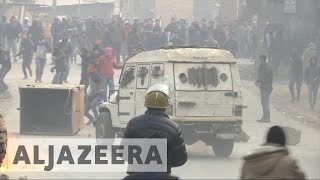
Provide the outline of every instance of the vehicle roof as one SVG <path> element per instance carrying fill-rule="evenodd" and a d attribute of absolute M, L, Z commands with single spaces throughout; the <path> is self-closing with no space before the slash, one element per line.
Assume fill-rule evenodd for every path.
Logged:
<path fill-rule="evenodd" d="M 158 62 L 189 62 L 193 63 L 198 62 L 221 63 L 236 63 L 236 61 L 234 57 L 230 52 L 223 50 L 219 49 L 205 48 L 179 48 L 175 49 L 162 49 L 144 52 L 141 53 L 136 55 L 127 61 L 127 63 L 139 63 L 143 62 L 147 63 Z"/>

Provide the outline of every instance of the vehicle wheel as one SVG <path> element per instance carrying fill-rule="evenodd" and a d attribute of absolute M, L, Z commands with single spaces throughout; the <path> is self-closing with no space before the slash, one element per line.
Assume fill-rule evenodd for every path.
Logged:
<path fill-rule="evenodd" d="M 216 156 L 217 157 L 222 158 L 226 158 L 230 156 L 233 150 L 234 145 L 234 141 L 233 139 L 229 140 L 221 139 L 216 139 L 213 143 L 212 148 Z"/>
<path fill-rule="evenodd" d="M 115 133 L 113 131 L 111 115 L 109 112 L 101 112 L 99 115 L 98 119 L 96 123 L 96 138 L 115 138 Z"/>

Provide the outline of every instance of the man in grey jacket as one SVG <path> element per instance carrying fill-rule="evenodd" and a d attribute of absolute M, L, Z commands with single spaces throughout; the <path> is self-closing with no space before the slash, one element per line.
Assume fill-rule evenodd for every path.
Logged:
<path fill-rule="evenodd" d="M 320 82 L 320 68 L 318 64 L 317 66 L 317 61 L 316 57 L 312 57 L 310 60 L 310 64 L 305 70 L 304 80 L 308 86 L 308 93 L 310 108 L 313 109 L 314 109 L 316 102 L 318 90 Z"/>
<path fill-rule="evenodd" d="M 255 84 L 256 84 L 256 86 L 260 88 L 261 103 L 263 110 L 263 116 L 258 122 L 270 123 L 270 103 L 269 101 L 271 93 L 273 89 L 273 74 L 272 67 L 267 63 L 266 59 L 266 55 L 262 55 L 259 57 L 260 61 L 260 65 L 258 69 L 258 79 Z"/>

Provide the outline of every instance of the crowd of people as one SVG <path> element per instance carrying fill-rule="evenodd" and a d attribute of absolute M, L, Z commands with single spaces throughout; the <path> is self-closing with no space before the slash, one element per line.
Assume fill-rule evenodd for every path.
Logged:
<path fill-rule="evenodd" d="M 7 22 L 7 17 L 3 16 L 0 25 L 0 38 L 1 54 L 0 89 L 4 90 L 9 87 L 2 81 L 11 67 L 11 58 L 15 63 L 18 57 L 22 57 L 22 64 L 23 80 L 33 76 L 31 65 L 34 60 L 36 66 L 35 75 L 35 82 L 41 82 L 47 58 L 46 53 L 52 52 L 52 65 L 51 71 L 56 73 L 51 83 L 56 84 L 68 83 L 68 77 L 71 63 L 81 64 L 81 83 L 88 89 L 90 76 L 95 70 L 93 63 L 102 78 L 105 94 L 101 97 L 105 100 L 108 87 L 112 90 L 114 86 L 113 79 L 113 68 L 122 68 L 121 63 L 140 52 L 154 50 L 166 46 L 204 46 L 217 47 L 230 51 L 236 58 L 255 59 L 257 44 L 257 23 L 253 21 L 235 21 L 229 24 L 220 24 L 203 19 L 199 22 L 195 21 L 190 23 L 183 19 L 172 18 L 169 24 L 164 27 L 159 19 L 146 19 L 141 22 L 136 18 L 132 18 L 132 22 L 128 19 L 116 17 L 109 22 L 102 18 L 93 17 L 83 20 L 78 17 L 64 18 L 54 18 L 53 24 L 36 16 L 30 25 L 28 17 L 21 24 L 14 15 Z M 312 58 L 318 65 L 320 60 L 320 36 L 303 51 L 292 48 L 290 52 L 290 77 L 289 88 L 292 95 L 292 101 L 299 101 L 300 97 L 301 87 L 303 80 L 308 84 L 309 92 L 309 100 L 311 108 L 315 106 L 319 84 L 318 72 L 317 67 L 309 63 Z M 277 74 L 281 61 L 286 58 L 284 54 L 284 32 L 282 26 L 278 24 L 267 22 L 265 27 L 263 44 L 267 52 L 267 58 L 273 72 Z M 108 47 L 108 53 L 103 49 Z M 77 60 L 80 55 L 81 63 Z"/>
<path fill-rule="evenodd" d="M 87 65 L 88 67 L 90 59 L 96 59 L 104 54 L 103 47 L 112 47 L 113 50 L 112 55 L 115 59 L 115 65 L 120 63 L 122 58 L 124 62 L 129 58 L 140 52 L 147 50 L 154 50 L 166 45 L 187 46 L 213 46 L 228 50 L 236 57 L 250 58 L 254 58 L 256 51 L 256 38 L 257 28 L 255 22 L 250 23 L 246 21 L 236 21 L 230 25 L 221 24 L 217 24 L 213 21 L 208 21 L 202 18 L 201 22 L 192 22 L 189 26 L 186 20 L 173 18 L 169 24 L 163 28 L 159 19 L 147 19 L 140 23 L 137 18 L 133 18 L 132 24 L 129 19 L 114 18 L 110 23 L 106 23 L 103 18 L 92 17 L 82 21 L 77 17 L 59 19 L 55 18 L 52 24 L 48 22 L 43 23 L 39 19 L 35 18 L 30 26 L 28 17 L 20 24 L 16 17 L 13 15 L 7 23 L 7 17 L 3 16 L 0 26 L 0 43 L 3 48 L 8 48 L 15 62 L 20 55 L 23 59 L 22 68 L 25 80 L 33 75 L 31 65 L 34 57 L 36 64 L 36 75 L 35 82 L 41 82 L 44 68 L 46 61 L 46 53 L 52 51 L 54 67 L 51 70 L 57 70 L 52 83 L 57 84 L 67 83 L 67 80 L 70 68 L 70 63 L 77 63 L 77 58 L 79 54 L 82 59 L 82 64 L 81 83 L 88 87 L 89 83 Z M 320 37 L 315 42 L 310 44 L 302 54 L 299 54 L 300 50 L 292 49 L 290 54 L 291 66 L 289 88 L 292 95 L 292 102 L 300 99 L 301 86 L 303 79 L 309 84 L 309 97 L 310 105 L 313 109 L 317 97 L 318 81 L 311 80 L 314 74 L 318 74 L 311 68 L 307 68 L 311 58 L 316 58 L 317 63 L 320 52 Z M 283 30 L 279 24 L 266 23 L 266 28 L 264 34 L 264 45 L 268 53 L 267 57 L 271 65 L 273 72 L 277 73 L 279 68 L 281 59 L 284 59 L 283 52 Z M 5 56 L 5 52 L 1 51 L 4 60 L 1 61 L 2 65 L 2 69 L 0 74 L 1 80 L 1 89 L 8 89 L 7 85 L 2 80 L 11 68 L 10 54 Z M 114 87 L 111 74 L 114 73 L 109 69 L 110 72 L 104 72 L 108 76 L 106 84 L 112 89 Z M 20 42 L 20 47 L 17 49 L 17 42 Z M 296 96 L 294 90 L 294 84 L 296 87 Z"/>
<path fill-rule="evenodd" d="M 139 52 L 157 49 L 163 46 L 203 46 L 218 47 L 230 51 L 234 56 L 248 59 L 255 58 L 257 29 L 255 22 L 237 21 L 229 25 L 217 24 L 213 21 L 203 19 L 199 22 L 191 22 L 189 26 L 186 20 L 173 18 L 167 26 L 163 28 L 160 20 L 147 19 L 140 23 L 137 18 L 133 18 L 133 23 L 128 19 L 114 18 L 108 24 L 103 19 L 95 17 L 88 18 L 84 21 L 77 17 L 59 19 L 55 18 L 53 23 L 43 22 L 39 19 L 34 19 L 31 25 L 26 17 L 21 25 L 16 17 L 12 16 L 9 21 L 3 15 L 0 27 L 0 61 L 1 65 L 0 76 L 0 89 L 8 89 L 3 79 L 10 70 L 12 65 L 11 58 L 15 63 L 18 57 L 22 57 L 22 71 L 24 75 L 23 80 L 33 76 L 31 65 L 34 59 L 36 64 L 35 77 L 35 82 L 41 82 L 47 60 L 47 54 L 51 52 L 52 56 L 52 65 L 51 72 L 56 72 L 51 84 L 59 84 L 68 83 L 68 79 L 71 63 L 78 63 L 77 57 L 81 56 L 81 74 L 80 85 L 84 85 L 86 94 L 85 113 L 89 120 L 88 125 L 94 124 L 98 116 L 97 107 L 100 102 L 107 100 L 107 94 L 114 89 L 114 69 L 122 69 L 122 63 Z M 272 127 L 268 134 L 266 144 L 259 150 L 244 158 L 245 162 L 242 170 L 241 179 L 249 179 L 263 177 L 279 178 L 284 177 L 283 172 L 290 178 L 305 179 L 304 174 L 299 169 L 295 160 L 290 157 L 286 145 L 286 140 L 283 130 L 279 127 Z M 302 55 L 298 51 L 293 49 L 290 55 L 291 65 L 289 89 L 292 94 L 292 101 L 300 100 L 301 85 L 303 80 L 308 84 L 309 92 L 309 100 L 311 108 L 315 106 L 320 79 L 320 69 L 317 64 L 320 60 L 320 35 L 315 43 L 311 43 Z M 260 122 L 270 122 L 269 97 L 272 91 L 273 71 L 277 71 L 279 64 L 279 59 L 284 58 L 280 52 L 282 31 L 275 26 L 267 25 L 265 35 L 264 44 L 268 52 L 268 56 L 260 56 L 260 63 L 257 85 L 261 90 L 263 110 L 263 116 Z M 147 115 L 161 115 L 161 121 L 168 122 L 168 116 L 164 115 L 164 109 L 159 110 L 150 108 Z M 179 139 L 178 147 L 185 153 L 183 139 Z M 272 163 L 265 166 L 263 159 L 269 158 Z M 183 165 L 187 159 L 186 153 L 185 156 L 177 166 Z M 135 126 L 145 125 L 142 118 Z M 126 136 L 133 138 L 131 132 L 127 129 Z M 147 131 L 142 131 L 141 137 L 148 136 Z M 180 137 L 179 129 L 175 126 L 178 136 Z M 297 90 L 297 96 L 294 91 L 294 84 Z M 93 117 L 89 112 L 93 111 Z M 255 167 L 263 167 L 259 170 Z M 270 172 L 263 171 L 270 170 Z"/>

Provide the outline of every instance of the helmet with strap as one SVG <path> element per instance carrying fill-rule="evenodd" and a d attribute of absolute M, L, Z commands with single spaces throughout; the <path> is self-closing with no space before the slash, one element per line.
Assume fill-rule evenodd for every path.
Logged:
<path fill-rule="evenodd" d="M 147 93 L 145 97 L 145 107 L 159 109 L 165 109 L 169 106 L 170 98 L 170 89 L 168 85 L 164 83 L 157 83 L 152 85 L 148 88 Z"/>

